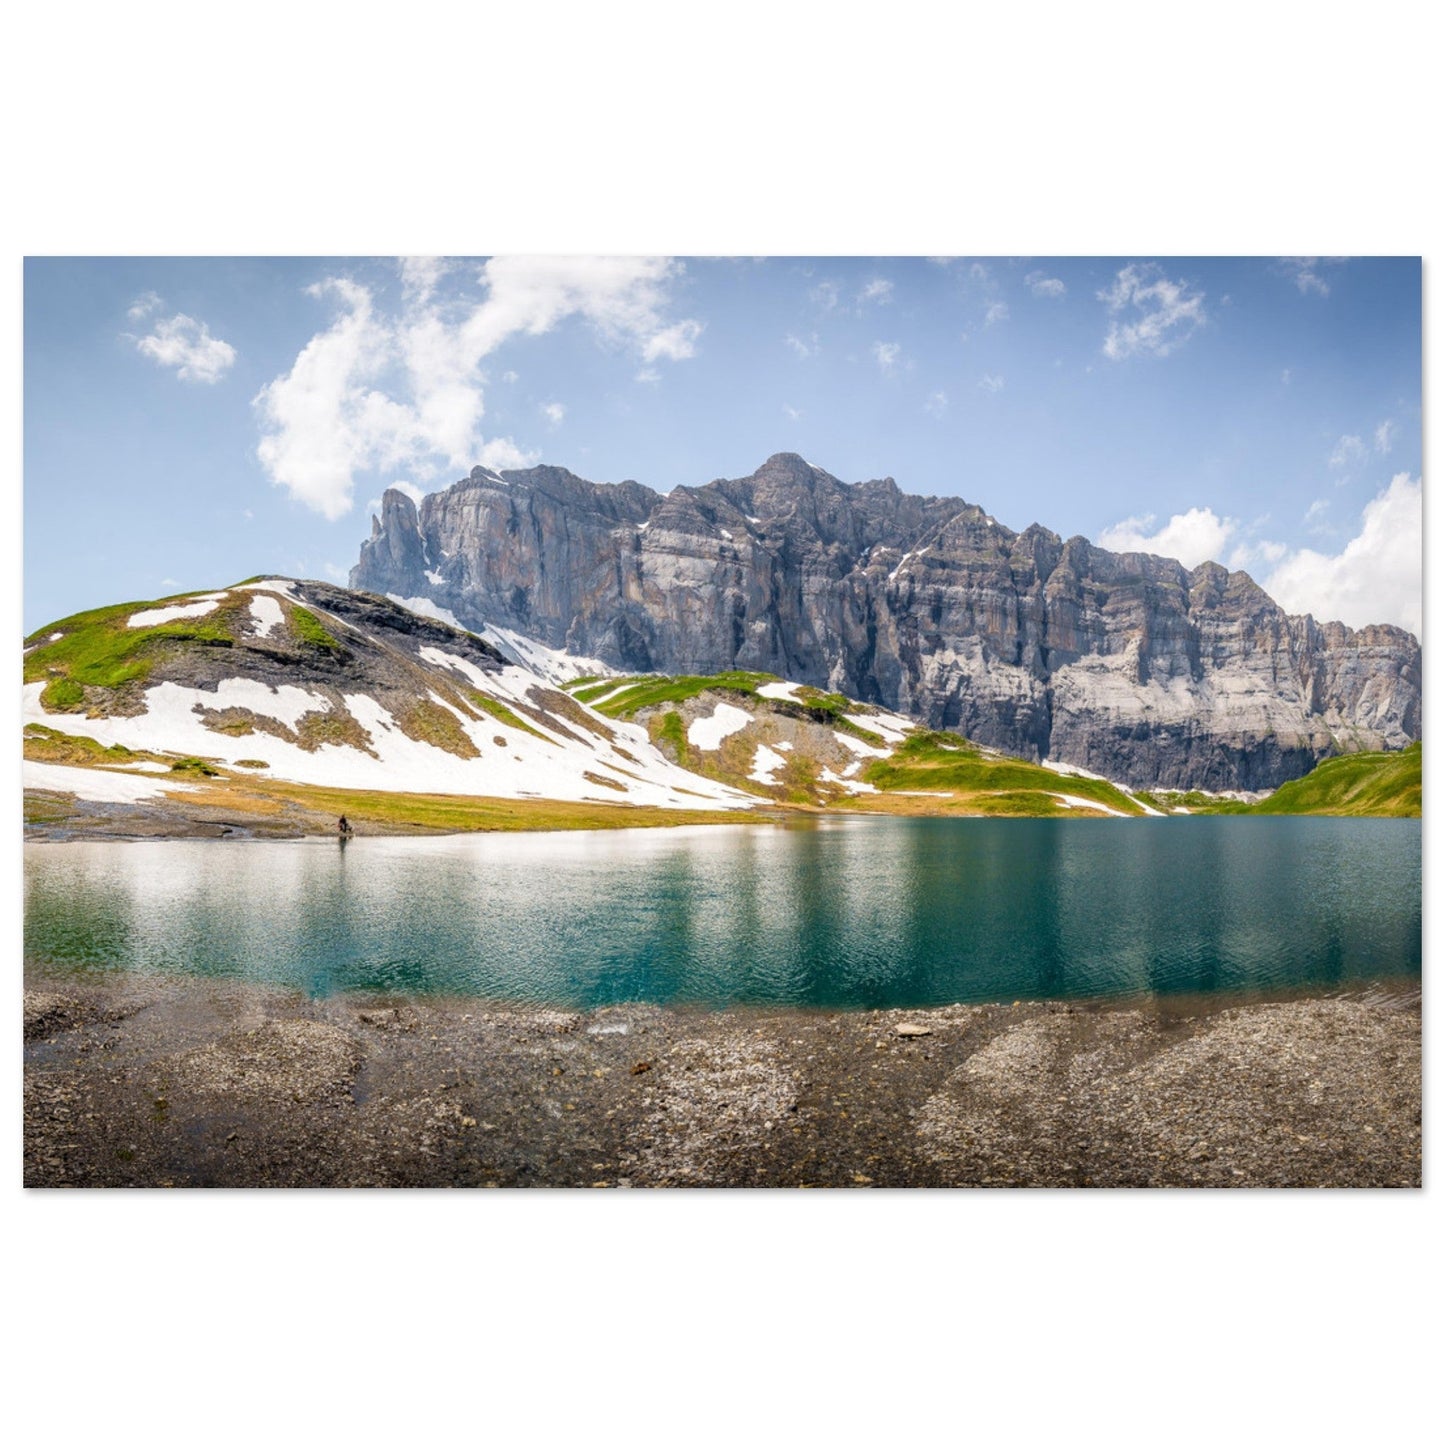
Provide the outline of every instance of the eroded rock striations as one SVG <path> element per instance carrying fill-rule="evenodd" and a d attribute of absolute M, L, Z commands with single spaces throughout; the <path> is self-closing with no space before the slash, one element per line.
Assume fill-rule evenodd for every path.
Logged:
<path fill-rule="evenodd" d="M 847 485 L 794 454 L 778 454 L 749 477 L 658 493 L 633 482 L 593 484 L 555 466 L 500 473 L 481 468 L 420 504 L 391 489 L 349 581 L 356 589 L 433 601 L 472 628 L 495 624 L 629 671 L 712 672 L 734 667 L 767 671 L 887 707 L 1019 755 L 1074 764 L 1137 786 L 1265 789 L 1306 773 L 1322 757 L 1346 750 L 1399 748 L 1420 736 L 1421 660 L 1417 639 L 1393 625 L 1354 628 L 1287 615 L 1247 574 L 1141 554 L 1114 554 L 1034 525 L 1016 534 L 967 501 L 905 495 L 890 478 Z"/>

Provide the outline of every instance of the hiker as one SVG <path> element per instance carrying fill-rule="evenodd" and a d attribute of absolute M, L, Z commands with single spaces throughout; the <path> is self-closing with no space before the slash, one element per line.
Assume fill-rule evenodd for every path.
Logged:
<path fill-rule="evenodd" d="M 351 826 L 344 815 L 339 818 L 337 827 L 338 835 L 344 839 L 352 834 L 352 830 Z"/>

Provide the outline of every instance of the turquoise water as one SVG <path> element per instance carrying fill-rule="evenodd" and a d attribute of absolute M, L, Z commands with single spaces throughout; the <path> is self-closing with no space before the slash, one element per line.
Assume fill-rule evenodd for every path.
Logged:
<path fill-rule="evenodd" d="M 582 1007 L 624 1002 L 893 1007 L 1004 1000 L 1348 986 L 1421 975 L 1421 832 L 1418 820 L 1207 818 L 1137 821 L 852 818 L 793 828 L 758 826 L 404 839 L 118 842 L 35 843 L 25 848 L 25 955 L 54 965 L 233 977 L 300 988 L 315 996 L 354 990 L 449 993 Z"/>

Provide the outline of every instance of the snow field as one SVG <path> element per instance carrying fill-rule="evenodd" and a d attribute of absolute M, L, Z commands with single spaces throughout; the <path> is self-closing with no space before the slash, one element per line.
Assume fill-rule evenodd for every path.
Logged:
<path fill-rule="evenodd" d="M 284 625 L 284 615 L 279 602 L 274 595 L 267 593 L 259 593 L 251 599 L 250 612 L 254 626 L 254 635 L 258 637 L 269 637 L 272 632 Z"/>
<path fill-rule="evenodd" d="M 216 606 L 230 594 L 223 592 L 207 594 L 184 604 L 144 610 L 132 614 L 126 623 L 129 628 L 150 627 L 180 619 L 198 617 L 213 611 Z"/>
<path fill-rule="evenodd" d="M 85 801 L 131 803 L 161 796 L 171 791 L 196 791 L 194 785 L 95 769 L 40 762 L 26 759 L 23 765 L 23 788 L 72 794 Z"/>
<path fill-rule="evenodd" d="M 752 714 L 731 704 L 719 702 L 711 716 L 697 718 L 688 727 L 687 738 L 692 745 L 706 751 L 717 750 L 726 737 L 747 727 L 753 720 Z"/>

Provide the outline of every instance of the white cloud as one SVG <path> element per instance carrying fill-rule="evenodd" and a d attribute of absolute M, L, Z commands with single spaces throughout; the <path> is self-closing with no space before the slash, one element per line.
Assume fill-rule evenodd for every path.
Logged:
<path fill-rule="evenodd" d="M 1367 450 L 1359 435 L 1343 435 L 1336 444 L 1328 460 L 1328 465 L 1335 469 L 1347 469 L 1363 461 L 1367 454 Z"/>
<path fill-rule="evenodd" d="M 924 404 L 924 409 L 936 418 L 941 419 L 947 410 L 948 406 L 948 397 L 941 389 L 930 394 Z"/>
<path fill-rule="evenodd" d="M 818 340 L 816 334 L 812 337 L 811 344 L 792 334 L 788 334 L 784 339 L 784 343 L 789 347 L 800 360 L 809 358 L 818 351 Z"/>
<path fill-rule="evenodd" d="M 526 469 L 537 465 L 541 458 L 540 452 L 522 448 L 510 437 L 492 438 L 483 444 L 477 456 L 478 464 L 495 471 L 514 469 Z"/>
<path fill-rule="evenodd" d="M 519 380 L 519 374 L 514 370 L 509 369 L 501 374 L 500 379 L 503 383 L 512 384 Z"/>
<path fill-rule="evenodd" d="M 992 374 L 984 374 L 978 384 L 981 389 L 991 394 L 995 394 L 1004 389 L 1005 383 L 1003 376 Z"/>
<path fill-rule="evenodd" d="M 1287 555 L 1289 549 L 1283 543 L 1267 540 L 1241 542 L 1235 547 L 1224 564 L 1231 571 L 1243 570 L 1248 571 L 1274 565 Z"/>
<path fill-rule="evenodd" d="M 543 414 L 547 419 L 551 426 L 556 427 L 560 425 L 565 418 L 566 410 L 564 404 L 555 401 L 545 404 L 540 408 Z"/>
<path fill-rule="evenodd" d="M 860 306 L 870 303 L 886 304 L 892 300 L 893 284 L 890 280 L 882 278 L 872 278 L 859 294 L 858 299 Z"/>
<path fill-rule="evenodd" d="M 227 342 L 211 335 L 206 324 L 180 312 L 172 316 L 156 321 L 150 333 L 143 337 L 132 337 L 139 351 L 161 365 L 175 368 L 178 379 L 213 384 L 221 379 L 236 359 L 236 350 Z M 161 305 L 160 298 L 148 292 L 127 313 L 133 318 L 143 317 Z"/>
<path fill-rule="evenodd" d="M 989 304 L 985 312 L 984 323 L 987 326 L 1009 319 L 1009 308 L 1007 304 L 1001 301 L 996 301 Z"/>
<path fill-rule="evenodd" d="M 1294 283 L 1301 294 L 1315 293 L 1321 296 L 1329 296 L 1330 286 L 1319 273 L 1319 266 L 1328 262 L 1329 258 L 1305 257 L 1285 257 L 1280 259 L 1279 265 L 1284 272 Z"/>
<path fill-rule="evenodd" d="M 1036 298 L 1056 299 L 1065 295 L 1067 289 L 1065 284 L 1061 279 L 1048 277 L 1041 271 L 1034 271 L 1026 274 L 1025 281 Z"/>
<path fill-rule="evenodd" d="M 296 499 L 333 520 L 351 510 L 356 474 L 404 467 L 424 482 L 442 466 L 527 466 L 537 458 L 509 437 L 484 439 L 481 361 L 513 337 L 542 335 L 573 319 L 584 323 L 606 344 L 633 351 L 645 364 L 639 380 L 659 380 L 654 361 L 681 361 L 693 355 L 703 325 L 694 319 L 675 320 L 666 315 L 680 264 L 663 258 L 497 257 L 471 275 L 481 290 L 453 289 L 444 301 L 436 289 L 457 268 L 435 260 L 401 262 L 404 297 L 399 311 L 384 313 L 369 288 L 347 278 L 328 278 L 308 294 L 337 302 L 340 309 L 331 326 L 312 337 L 287 373 L 272 380 L 253 401 L 262 432 L 258 454 L 275 484 L 285 486 Z"/>
<path fill-rule="evenodd" d="M 451 268 L 451 264 L 447 259 L 439 257 L 403 257 L 398 263 L 402 278 L 404 290 L 408 296 L 422 302 L 427 301 Z"/>
<path fill-rule="evenodd" d="M 1232 518 L 1220 518 L 1209 508 L 1195 508 L 1172 516 L 1163 526 L 1153 530 L 1156 520 L 1155 516 L 1131 517 L 1101 532 L 1097 540 L 1104 549 L 1117 552 L 1140 552 L 1178 559 L 1188 569 L 1223 556 L 1227 545 L 1238 529 L 1238 521 Z"/>
<path fill-rule="evenodd" d="M 1391 451 L 1396 432 L 1396 425 L 1392 418 L 1379 423 L 1374 432 L 1374 444 L 1376 452 L 1384 455 Z"/>
<path fill-rule="evenodd" d="M 127 311 L 128 319 L 135 321 L 141 320 L 162 306 L 163 302 L 161 297 L 153 291 L 147 291 L 137 298 Z"/>
<path fill-rule="evenodd" d="M 1309 507 L 1305 513 L 1303 521 L 1306 528 L 1312 532 L 1319 533 L 1329 529 L 1324 521 L 1324 515 L 1331 505 L 1328 499 L 1316 499 Z"/>
<path fill-rule="evenodd" d="M 799 421 L 803 415 L 802 411 L 795 408 L 788 404 L 784 403 L 782 407 L 783 413 L 792 421 Z"/>
<path fill-rule="evenodd" d="M 1310 613 L 1319 621 L 1337 620 L 1356 628 L 1373 623 L 1392 623 L 1420 635 L 1422 571 L 1422 484 L 1402 471 L 1362 512 L 1359 533 L 1335 556 L 1309 549 L 1291 549 L 1281 542 L 1243 538 L 1238 520 L 1218 517 L 1210 508 L 1191 508 L 1156 528 L 1156 517 L 1130 518 L 1099 533 L 1098 545 L 1115 552 L 1142 552 L 1176 558 L 1189 569 L 1207 560 L 1220 561 L 1231 570 L 1249 570 L 1266 592 L 1290 614 Z M 1316 529 L 1331 503 L 1323 498 L 1311 504 L 1304 521 Z"/>
<path fill-rule="evenodd" d="M 1096 294 L 1105 303 L 1112 317 L 1102 351 L 1111 360 L 1121 360 L 1139 353 L 1163 358 L 1179 348 L 1208 319 L 1203 306 L 1205 295 L 1185 281 L 1171 281 L 1155 262 L 1128 264 L 1117 273 L 1113 286 Z"/>
<path fill-rule="evenodd" d="M 839 303 L 840 288 L 838 282 L 831 280 L 823 280 L 815 287 L 810 290 L 809 297 L 819 308 L 826 312 L 835 309 Z"/>
<path fill-rule="evenodd" d="M 901 354 L 901 346 L 897 343 L 874 342 L 872 350 L 875 359 L 881 370 L 887 373 L 892 372 L 898 364 Z"/>
<path fill-rule="evenodd" d="M 1384 622 L 1396 624 L 1420 636 L 1422 617 L 1422 483 L 1403 471 L 1363 510 L 1360 532 L 1334 557 L 1306 549 L 1296 552 L 1278 567 L 1262 585 L 1290 614 L 1309 612 L 1319 621 L 1338 620 L 1352 627 Z"/>
<path fill-rule="evenodd" d="M 676 361 L 691 358 L 695 353 L 695 343 L 703 328 L 701 323 L 695 320 L 684 320 L 648 338 L 643 345 L 643 358 L 649 362 L 661 359 Z"/>
<path fill-rule="evenodd" d="M 661 372 L 649 366 L 639 369 L 634 378 L 638 382 L 646 384 L 658 384 L 661 380 Z"/>

